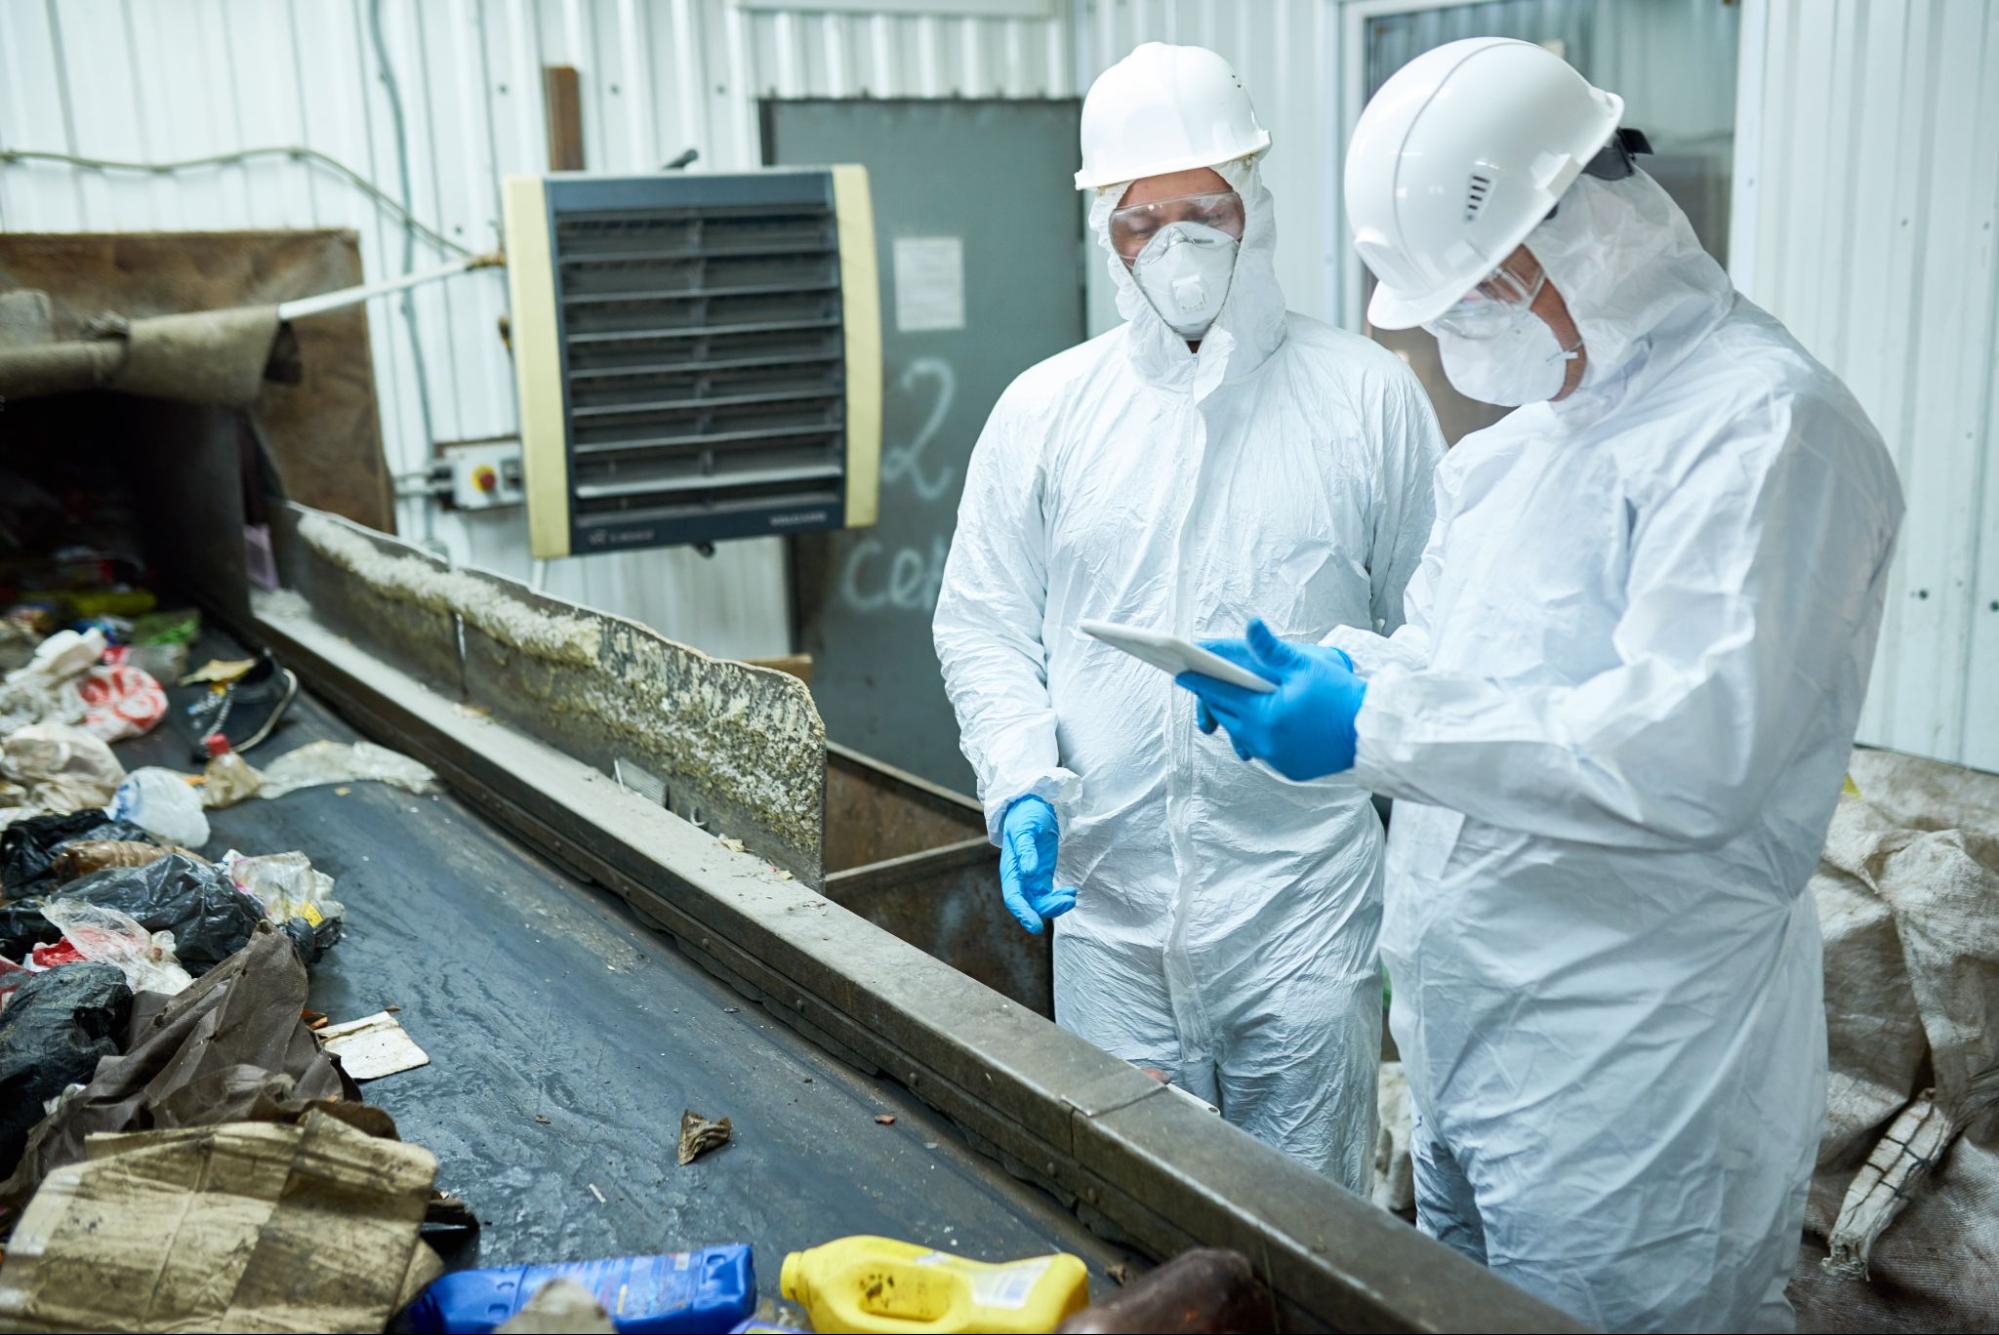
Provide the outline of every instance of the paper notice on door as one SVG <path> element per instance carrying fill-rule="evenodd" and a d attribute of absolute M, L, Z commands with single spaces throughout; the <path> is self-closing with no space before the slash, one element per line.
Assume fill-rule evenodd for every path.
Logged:
<path fill-rule="evenodd" d="M 896 319 L 898 331 L 915 332 L 961 330 L 965 325 L 963 245 L 961 237 L 898 237 L 893 242 Z"/>

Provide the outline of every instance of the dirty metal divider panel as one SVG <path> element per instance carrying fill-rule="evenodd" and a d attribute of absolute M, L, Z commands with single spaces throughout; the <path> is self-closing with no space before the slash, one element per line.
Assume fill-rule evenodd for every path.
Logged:
<path fill-rule="evenodd" d="M 1011 1170 L 1044 1186 L 1089 1222 L 1163 1257 L 1192 1245 L 1231 1246 L 1249 1255 L 1295 1325 L 1353 1330 L 1574 1330 L 1569 1319 L 1195 1106 L 1131 1067 L 852 914 L 749 854 L 739 853 L 572 758 L 487 716 L 453 710 L 451 701 L 322 626 L 301 608 L 265 600 L 258 629 L 315 690 L 366 730 L 420 756 L 470 800 L 562 863 L 624 895 L 640 914 L 669 931 L 692 956 L 838 1056 L 896 1079 L 949 1117 Z"/>
<path fill-rule="evenodd" d="M 285 584 L 305 596 L 318 620 L 375 656 L 433 688 L 462 710 L 490 714 L 588 764 L 716 834 L 726 834 L 812 886 L 821 881 L 826 762 L 824 730 L 804 684 L 788 674 L 702 654 L 635 622 L 538 594 L 519 582 L 480 570 L 456 567 L 400 541 L 335 516 L 293 505 L 274 514 L 274 534 Z"/>

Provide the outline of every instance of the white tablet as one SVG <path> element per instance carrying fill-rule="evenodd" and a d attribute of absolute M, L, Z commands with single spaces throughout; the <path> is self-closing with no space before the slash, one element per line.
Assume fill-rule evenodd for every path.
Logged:
<path fill-rule="evenodd" d="M 1079 628 L 1093 637 L 1169 674 L 1193 672 L 1251 691 L 1267 693 L 1275 689 L 1271 682 L 1211 651 L 1172 635 L 1144 628 L 1090 619 L 1078 621 Z"/>

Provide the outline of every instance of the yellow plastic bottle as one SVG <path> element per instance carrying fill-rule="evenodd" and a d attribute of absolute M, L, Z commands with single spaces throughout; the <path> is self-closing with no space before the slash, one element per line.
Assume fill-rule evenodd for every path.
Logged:
<path fill-rule="evenodd" d="M 779 1284 L 783 1297 L 804 1307 L 818 1332 L 986 1332 L 1003 1335 L 1049 1332 L 1088 1303 L 1087 1271 L 1081 1259 L 1061 1252 L 1002 1264 L 983 1263 L 888 1238 L 861 1235 L 838 1239 L 816 1248 L 785 1256 Z"/>

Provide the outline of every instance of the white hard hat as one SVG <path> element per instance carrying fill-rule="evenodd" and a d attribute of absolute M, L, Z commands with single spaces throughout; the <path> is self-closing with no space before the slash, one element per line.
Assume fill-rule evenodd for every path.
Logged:
<path fill-rule="evenodd" d="M 1271 143 L 1234 68 L 1218 54 L 1203 47 L 1144 42 L 1094 80 L 1082 107 L 1080 136 L 1083 168 L 1074 177 L 1078 189 L 1094 189 L 1176 171 L 1213 166 L 1262 153 Z"/>
<path fill-rule="evenodd" d="M 1617 130 L 1624 104 L 1618 96 L 1595 88 L 1565 61 L 1538 45 L 1509 39 L 1473 38 L 1446 43 L 1417 57 L 1388 79 L 1363 110 L 1348 151 L 1345 173 L 1346 206 L 1358 253 L 1379 281 L 1367 310 L 1371 325 L 1400 330 L 1434 320 L 1488 276 L 1529 235 Z"/>

